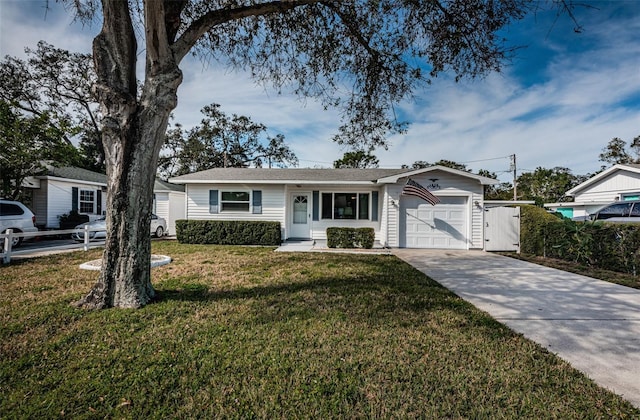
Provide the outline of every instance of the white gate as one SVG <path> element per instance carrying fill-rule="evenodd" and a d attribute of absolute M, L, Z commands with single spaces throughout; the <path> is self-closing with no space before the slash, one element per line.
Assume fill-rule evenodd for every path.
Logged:
<path fill-rule="evenodd" d="M 494 207 L 485 209 L 485 227 L 484 231 L 485 239 L 485 251 L 513 251 L 520 252 L 520 207 Z"/>

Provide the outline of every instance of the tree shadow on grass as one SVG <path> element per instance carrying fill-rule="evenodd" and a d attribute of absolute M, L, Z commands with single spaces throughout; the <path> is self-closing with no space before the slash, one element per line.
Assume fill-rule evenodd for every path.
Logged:
<path fill-rule="evenodd" d="M 208 285 L 200 283 L 182 283 L 179 288 L 164 289 L 160 286 L 157 291 L 156 302 L 167 301 L 208 301 L 212 302 L 224 300 L 233 300 L 253 298 L 263 298 L 271 296 L 293 295 L 302 291 L 329 293 L 356 296 L 367 291 L 385 289 L 399 293 L 405 294 L 410 292 L 415 293 L 414 289 L 437 290 L 441 293 L 447 290 L 439 284 L 430 280 L 411 284 L 406 281 L 397 282 L 392 280 L 364 276 L 356 278 L 342 278 L 330 277 L 292 283 L 269 285 L 259 285 L 248 287 L 240 287 L 229 290 L 211 290 Z"/>
<path fill-rule="evenodd" d="M 282 321 L 292 317 L 301 318 L 314 318 L 322 314 L 340 314 L 347 319 L 380 322 L 387 320 L 409 324 L 422 323 L 434 312 L 447 311 L 459 316 L 461 327 L 473 325 L 492 329 L 501 328 L 500 324 L 428 277 L 418 277 L 402 280 L 373 276 L 364 276 L 356 278 L 343 278 L 329 277 L 293 283 L 269 285 L 258 285 L 251 287 L 241 287 L 230 290 L 210 290 L 206 284 L 191 283 L 183 284 L 180 288 L 166 289 L 158 288 L 156 302 L 212 302 L 252 300 L 248 304 L 253 308 L 251 312 L 255 322 L 263 324 Z M 498 334 L 511 334 L 505 330 Z"/>

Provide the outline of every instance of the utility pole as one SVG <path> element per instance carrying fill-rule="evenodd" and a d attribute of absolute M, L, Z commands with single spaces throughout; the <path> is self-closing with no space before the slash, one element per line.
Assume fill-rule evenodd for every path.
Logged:
<path fill-rule="evenodd" d="M 517 199 L 517 183 L 516 158 L 516 154 L 510 155 L 511 159 L 511 164 L 510 169 L 513 173 L 513 200 L 516 201 Z"/>

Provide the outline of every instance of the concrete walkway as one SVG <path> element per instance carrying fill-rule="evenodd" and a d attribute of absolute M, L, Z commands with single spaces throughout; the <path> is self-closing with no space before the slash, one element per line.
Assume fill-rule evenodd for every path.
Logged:
<path fill-rule="evenodd" d="M 371 249 L 353 248 L 329 248 L 326 240 L 311 240 L 302 239 L 298 240 L 294 239 L 289 239 L 282 243 L 280 247 L 276 248 L 275 252 L 325 252 L 336 253 L 359 254 L 383 254 L 387 255 L 391 253 L 390 249 L 382 247 L 377 241 Z"/>
<path fill-rule="evenodd" d="M 499 321 L 558 355 L 602 386 L 618 393 L 640 409 L 640 290 L 630 288 L 481 251 L 459 251 L 398 249 L 393 253 Z"/>

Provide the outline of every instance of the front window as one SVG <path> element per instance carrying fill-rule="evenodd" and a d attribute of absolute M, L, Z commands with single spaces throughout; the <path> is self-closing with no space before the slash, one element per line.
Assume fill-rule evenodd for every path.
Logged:
<path fill-rule="evenodd" d="M 221 211 L 249 212 L 250 204 L 250 196 L 249 192 L 241 191 L 223 191 L 221 199 Z"/>
<path fill-rule="evenodd" d="M 322 219 L 352 219 L 369 220 L 369 193 L 322 193 Z"/>
<path fill-rule="evenodd" d="M 95 211 L 95 191 L 91 190 L 80 190 L 79 203 L 79 213 L 86 213 L 93 214 Z"/>

